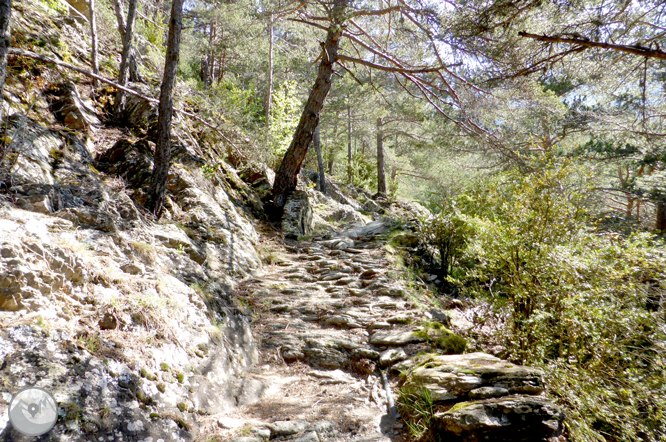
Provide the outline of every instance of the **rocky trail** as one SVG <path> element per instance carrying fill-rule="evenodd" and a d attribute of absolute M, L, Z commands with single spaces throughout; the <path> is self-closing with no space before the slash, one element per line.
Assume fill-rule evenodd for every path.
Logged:
<path fill-rule="evenodd" d="M 243 281 L 238 289 L 254 312 L 253 332 L 261 342 L 261 362 L 248 376 L 271 387 L 257 403 L 238 408 L 229 419 L 220 419 L 219 425 L 229 427 L 230 434 L 247 433 L 255 436 L 243 436 L 234 440 L 246 442 L 257 440 L 264 434 L 296 441 L 379 441 L 400 440 L 404 425 L 391 416 L 387 407 L 387 397 L 379 372 L 423 349 L 422 339 L 410 334 L 413 327 L 406 324 L 417 321 L 421 314 L 405 296 L 405 292 L 390 275 L 389 264 L 382 251 L 388 226 L 379 221 L 357 230 L 353 247 L 346 247 L 349 240 L 336 239 L 307 242 L 293 242 L 274 256 L 274 263 L 266 267 L 262 274 Z"/>
<path fill-rule="evenodd" d="M 237 408 L 231 415 L 218 419 L 218 426 L 228 429 L 228 437 L 235 442 L 259 442 L 265 438 L 298 441 L 404 441 L 413 439 L 405 423 L 390 403 L 381 377 L 387 377 L 393 401 L 397 385 L 410 382 L 426 388 L 435 403 L 446 404 L 444 410 L 466 399 L 481 400 L 471 407 L 472 414 L 440 413 L 441 429 L 456 440 L 481 440 L 489 436 L 494 440 L 541 440 L 561 433 L 562 416 L 557 407 L 539 395 L 544 391 L 540 372 L 526 367 L 519 367 L 484 353 L 435 356 L 431 353 L 463 353 L 465 340 L 443 328 L 450 325 L 450 314 L 441 310 L 425 308 L 411 288 L 398 278 L 383 248 L 390 226 L 379 220 L 364 226 L 343 232 L 337 239 L 288 243 L 260 275 L 247 279 L 240 284 L 239 291 L 253 311 L 252 331 L 260 343 L 260 364 L 246 376 L 265 388 L 257 402 Z M 427 326 L 441 332 L 436 344 Z"/>

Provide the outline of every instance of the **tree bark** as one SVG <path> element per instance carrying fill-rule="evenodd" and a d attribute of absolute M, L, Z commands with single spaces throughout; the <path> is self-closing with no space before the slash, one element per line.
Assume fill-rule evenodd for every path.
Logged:
<path fill-rule="evenodd" d="M 163 81 L 161 86 L 158 121 L 157 140 L 152 180 L 148 195 L 146 207 L 159 219 L 163 213 L 164 203 L 164 196 L 171 157 L 171 122 L 173 110 L 173 90 L 175 85 L 179 54 L 184 0 L 173 0 L 171 12 Z"/>
<path fill-rule="evenodd" d="M 90 15 L 91 37 L 91 56 L 92 66 L 93 72 L 97 75 L 99 75 L 98 47 L 98 38 L 96 22 L 95 0 L 89 0 Z M 99 80 L 95 79 L 94 78 L 93 83 L 94 87 L 99 87 Z"/>
<path fill-rule="evenodd" d="M 288 194 L 296 188 L 298 174 L 312 140 L 315 129 L 319 123 L 320 113 L 327 95 L 330 89 L 333 70 L 333 65 L 337 59 L 340 37 L 342 33 L 342 25 L 345 19 L 343 15 L 349 0 L 333 0 L 332 21 L 328 29 L 326 40 L 322 45 L 323 52 L 318 70 L 318 74 L 301 116 L 300 120 L 291 143 L 276 174 L 273 190 L 273 203 L 280 213 L 285 204 Z"/>
<path fill-rule="evenodd" d="M 121 34 L 123 45 L 121 64 L 118 83 L 122 86 L 126 85 L 129 78 L 130 64 L 130 59 L 132 47 L 132 42 L 136 18 L 138 0 L 129 0 L 128 13 L 126 22 L 119 21 L 119 28 L 124 26 L 124 30 Z M 116 118 L 121 119 L 124 113 L 126 99 L 123 90 L 118 90 L 116 98 Z M 115 6 L 117 17 L 122 17 L 122 0 L 116 0 Z"/>
<path fill-rule="evenodd" d="M 12 4 L 12 0 L 0 0 L 0 92 L 2 91 L 7 75 L 7 53 L 11 42 L 10 29 L 10 25 Z"/>
<path fill-rule="evenodd" d="M 314 133 L 313 140 L 313 144 L 315 148 L 317 156 L 318 168 L 318 185 L 319 191 L 325 194 L 326 192 L 325 172 L 323 159 L 321 142 L 320 137 L 320 129 L 318 125 Z"/>
<path fill-rule="evenodd" d="M 655 229 L 661 231 L 666 231 L 666 201 L 660 198 L 656 205 L 656 220 Z"/>
<path fill-rule="evenodd" d="M 378 194 L 385 195 L 387 194 L 386 187 L 385 164 L 384 154 L 383 141 L 382 119 L 378 117 L 377 122 L 377 162 L 378 184 Z"/>
<path fill-rule="evenodd" d="M 348 180 L 350 185 L 353 185 L 353 172 L 352 168 L 353 164 L 352 135 L 352 126 L 351 111 L 351 107 L 349 101 L 349 95 L 348 98 L 347 116 L 348 120 Z"/>
<path fill-rule="evenodd" d="M 273 16 L 271 13 L 268 20 L 270 20 L 269 27 L 269 55 L 268 84 L 265 104 L 266 122 L 266 139 L 268 144 L 270 144 L 270 129 L 272 105 L 273 81 L 274 59 L 273 60 L 274 46 L 274 39 Z"/>

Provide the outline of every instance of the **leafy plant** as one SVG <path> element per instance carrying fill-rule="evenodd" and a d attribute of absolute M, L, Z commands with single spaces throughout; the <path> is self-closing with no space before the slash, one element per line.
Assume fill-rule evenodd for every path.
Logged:
<path fill-rule="evenodd" d="M 455 200 L 456 215 L 469 226 L 459 258 L 462 271 L 450 278 L 468 295 L 484 297 L 499 310 L 505 312 L 506 322 L 496 339 L 506 346 L 513 361 L 542 367 L 549 375 L 551 391 L 567 409 L 569 430 L 572 440 L 658 441 L 666 437 L 666 378 L 664 370 L 664 316 L 645 309 L 651 292 L 664 290 L 658 283 L 666 278 L 666 254 L 662 240 L 647 233 L 625 236 L 596 230 L 585 209 L 589 195 L 584 173 L 570 162 L 545 161 L 532 173 L 507 172 L 486 183 L 478 183 L 475 189 Z"/>

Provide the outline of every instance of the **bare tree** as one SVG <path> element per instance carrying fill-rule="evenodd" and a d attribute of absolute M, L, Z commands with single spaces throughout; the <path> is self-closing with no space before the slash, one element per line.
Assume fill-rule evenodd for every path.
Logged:
<path fill-rule="evenodd" d="M 382 195 L 386 195 L 387 192 L 386 187 L 385 164 L 384 151 L 383 144 L 384 138 L 382 118 L 377 118 L 376 142 L 377 146 L 377 162 L 378 184 L 378 194 Z"/>
<path fill-rule="evenodd" d="M 91 35 L 91 55 L 92 66 L 93 72 L 97 75 L 99 75 L 98 47 L 98 38 L 96 21 L 95 0 L 89 0 L 90 17 Z M 94 78 L 93 83 L 95 87 L 99 87 L 99 80 L 95 79 Z"/>
<path fill-rule="evenodd" d="M 122 4 L 122 0 L 115 0 L 115 9 L 123 45 L 121 64 L 118 81 L 121 86 L 126 86 L 129 78 L 132 52 L 132 42 L 136 18 L 138 0 L 129 0 L 128 12 L 126 21 L 125 22 L 122 15 L 123 9 Z M 119 88 L 116 98 L 116 118 L 122 118 L 125 108 L 125 93 Z"/>
<path fill-rule="evenodd" d="M 273 81 L 274 61 L 274 36 L 273 15 L 269 13 L 269 51 L 268 55 L 269 59 L 268 74 L 268 83 L 265 103 L 266 123 L 266 139 L 267 143 L 270 143 L 270 129 L 272 106 Z"/>
<path fill-rule="evenodd" d="M 147 199 L 146 208 L 152 212 L 158 218 L 162 216 L 164 205 L 164 196 L 171 157 L 171 123 L 173 111 L 173 91 L 175 84 L 179 55 L 183 13 L 183 6 L 184 0 L 173 0 L 170 20 L 163 81 L 161 86 L 158 121 L 157 140 L 152 180 Z"/>
<path fill-rule="evenodd" d="M 318 187 L 320 192 L 326 194 L 326 186 L 325 171 L 322 152 L 322 147 L 320 137 L 320 130 L 319 125 L 315 130 L 313 138 L 313 143 L 317 155 L 318 171 Z"/>
<path fill-rule="evenodd" d="M 10 25 L 12 4 L 12 0 L 0 0 L 0 93 L 4 85 L 7 74 L 7 55 L 11 40 L 10 33 Z"/>

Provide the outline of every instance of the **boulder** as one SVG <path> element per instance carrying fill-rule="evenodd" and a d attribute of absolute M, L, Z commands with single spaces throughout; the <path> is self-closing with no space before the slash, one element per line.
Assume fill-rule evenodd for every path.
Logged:
<path fill-rule="evenodd" d="M 55 116 L 57 120 L 64 124 L 67 128 L 78 130 L 87 130 L 92 126 L 99 125 L 100 121 L 91 105 L 85 103 L 81 97 L 75 85 L 70 82 L 65 82 L 51 89 L 47 94 L 50 104 L 50 110 Z"/>
<path fill-rule="evenodd" d="M 282 230 L 287 238 L 296 238 L 303 236 L 311 235 L 313 231 L 313 216 L 312 207 L 307 192 L 298 190 L 293 192 L 288 197 L 284 209 L 282 219 Z"/>
<path fill-rule="evenodd" d="M 487 394 L 480 388 L 493 387 L 492 395 L 498 395 L 503 391 L 505 395 L 514 394 L 527 394 L 532 395 L 539 394 L 544 391 L 541 371 L 530 367 L 516 365 L 484 353 L 477 352 L 463 355 L 441 355 L 433 356 L 423 362 L 409 374 L 408 382 L 417 385 L 422 385 L 430 391 L 435 402 L 454 402 L 463 401 L 474 396 L 478 397 Z"/>
<path fill-rule="evenodd" d="M 541 441 L 562 435 L 564 415 L 558 407 L 546 398 L 538 397 L 515 396 L 474 402 L 462 402 L 445 412 L 435 414 L 434 418 L 437 435 L 449 440 L 452 434 L 467 442 L 485 441 L 490 440 L 500 442 Z"/>

